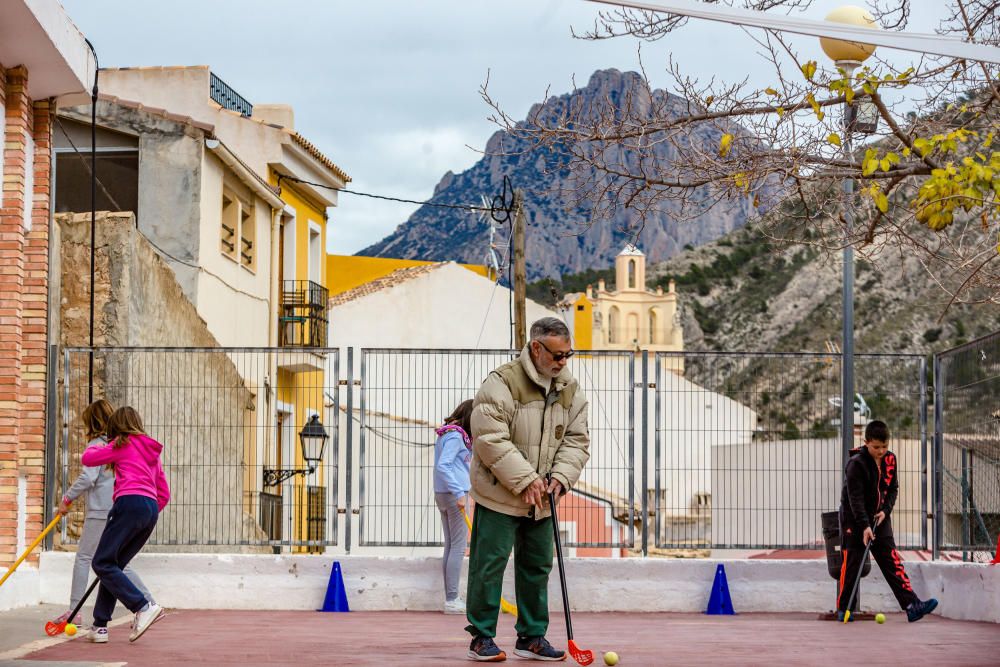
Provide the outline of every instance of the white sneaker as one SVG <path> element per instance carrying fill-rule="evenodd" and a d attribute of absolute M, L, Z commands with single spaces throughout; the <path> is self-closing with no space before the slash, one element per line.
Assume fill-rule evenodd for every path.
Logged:
<path fill-rule="evenodd" d="M 132 631 L 129 638 L 130 643 L 136 641 L 154 622 L 160 618 L 163 613 L 163 608 L 154 603 L 150 603 L 147 608 L 136 613 L 133 620 Z"/>
<path fill-rule="evenodd" d="M 107 627 L 95 627 L 91 626 L 85 635 L 85 638 L 92 643 L 107 643 L 109 640 L 109 635 Z"/>
<path fill-rule="evenodd" d="M 458 615 L 466 615 L 466 606 L 464 601 L 458 597 L 455 600 L 447 601 L 444 604 L 443 611 L 445 614 Z"/>

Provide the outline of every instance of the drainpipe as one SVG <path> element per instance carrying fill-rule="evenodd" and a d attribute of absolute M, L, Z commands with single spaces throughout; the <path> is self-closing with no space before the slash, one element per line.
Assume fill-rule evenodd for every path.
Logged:
<path fill-rule="evenodd" d="M 277 347 L 278 318 L 279 308 L 279 286 L 281 279 L 279 272 L 279 239 L 283 209 L 272 208 L 271 227 L 270 285 L 268 347 Z"/>

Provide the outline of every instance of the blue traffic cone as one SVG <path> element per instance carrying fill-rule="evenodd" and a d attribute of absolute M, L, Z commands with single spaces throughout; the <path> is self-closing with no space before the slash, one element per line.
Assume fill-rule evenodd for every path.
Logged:
<path fill-rule="evenodd" d="M 724 566 L 720 563 L 717 568 L 707 609 L 705 613 L 709 615 L 734 615 L 735 613 L 729 591 Z"/>
<path fill-rule="evenodd" d="M 335 561 L 333 565 L 323 606 L 319 611 L 326 612 L 350 612 L 346 594 L 346 590 L 343 579 L 340 563 Z"/>

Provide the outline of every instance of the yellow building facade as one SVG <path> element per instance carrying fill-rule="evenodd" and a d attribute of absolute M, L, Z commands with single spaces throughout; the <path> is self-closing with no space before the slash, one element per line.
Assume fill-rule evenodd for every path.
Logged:
<path fill-rule="evenodd" d="M 331 254 L 327 256 L 327 286 L 332 297 L 383 277 L 399 269 L 435 264 L 435 261 Z M 485 265 L 460 264 L 460 266 L 485 277 L 491 277 L 489 269 Z"/>
<path fill-rule="evenodd" d="M 277 364 L 275 441 L 269 464 L 276 468 L 306 469 L 299 441 L 299 433 L 312 415 L 319 415 L 332 439 L 333 424 L 328 406 L 328 388 L 336 385 L 337 379 L 325 377 L 328 371 L 325 355 L 310 353 L 308 348 L 326 348 L 328 339 L 328 319 L 327 312 L 329 295 L 326 245 L 328 223 L 327 210 L 336 200 L 323 196 L 320 190 L 303 188 L 272 170 L 270 182 L 280 186 L 280 197 L 286 203 L 284 220 L 279 231 L 278 263 L 280 280 L 279 290 L 278 337 L 279 347 L 306 349 L 293 354 Z M 310 476 L 296 476 L 291 483 L 294 539 L 304 541 L 324 540 L 323 528 L 330 517 L 318 517 L 317 513 L 325 513 L 327 485 L 323 475 L 311 472 Z M 333 450 L 326 450 L 324 465 L 334 456 Z M 304 547 L 295 551 L 323 551 L 316 548 Z"/>

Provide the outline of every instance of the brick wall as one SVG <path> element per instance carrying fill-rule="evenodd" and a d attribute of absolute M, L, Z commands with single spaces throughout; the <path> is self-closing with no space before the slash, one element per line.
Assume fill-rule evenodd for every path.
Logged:
<path fill-rule="evenodd" d="M 2 203 L 0 207 L 0 566 L 9 564 L 19 555 L 17 551 L 35 538 L 44 526 L 44 445 L 47 318 L 48 235 L 49 231 L 51 115 L 48 101 L 32 101 L 27 95 L 28 72 L 22 67 L 6 68 L 0 65 L 0 94 L 5 112 L 4 125 Z M 27 501 L 24 507 L 18 507 L 19 478 L 27 487 Z M 19 516 L 24 523 L 24 545 L 17 544 Z M 30 230 L 25 219 L 26 205 L 30 219 Z"/>

